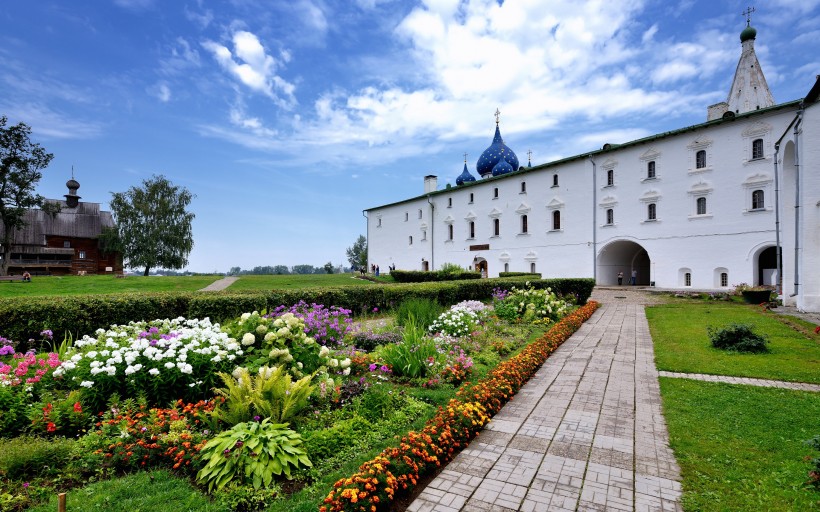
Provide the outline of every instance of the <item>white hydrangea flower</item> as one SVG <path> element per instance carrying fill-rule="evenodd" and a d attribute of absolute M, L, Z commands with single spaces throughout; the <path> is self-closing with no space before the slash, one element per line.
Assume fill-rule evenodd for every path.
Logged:
<path fill-rule="evenodd" d="M 156 368 L 151 368 L 148 373 L 153 376 L 156 376 L 160 374 L 160 370 Z"/>
<path fill-rule="evenodd" d="M 256 342 L 255 336 L 251 333 L 247 333 L 243 335 L 242 341 L 242 345 L 247 346 L 252 345 Z"/>

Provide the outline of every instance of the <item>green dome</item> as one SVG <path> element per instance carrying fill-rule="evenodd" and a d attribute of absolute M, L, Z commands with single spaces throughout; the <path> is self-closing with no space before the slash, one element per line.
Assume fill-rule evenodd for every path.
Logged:
<path fill-rule="evenodd" d="M 756 29 L 748 25 L 740 34 L 740 41 L 743 42 L 755 39 L 756 35 Z"/>

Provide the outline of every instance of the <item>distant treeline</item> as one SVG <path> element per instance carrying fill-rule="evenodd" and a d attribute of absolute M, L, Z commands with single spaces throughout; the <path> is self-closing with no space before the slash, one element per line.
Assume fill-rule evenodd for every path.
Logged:
<path fill-rule="evenodd" d="M 228 275 L 278 275 L 301 274 L 328 274 L 350 272 L 350 269 L 340 265 L 335 267 L 330 261 L 324 265 L 320 267 L 313 266 L 308 264 L 296 265 L 289 267 L 285 265 L 261 266 L 257 266 L 249 270 L 244 270 L 239 267 L 233 267 L 229 270 Z"/>

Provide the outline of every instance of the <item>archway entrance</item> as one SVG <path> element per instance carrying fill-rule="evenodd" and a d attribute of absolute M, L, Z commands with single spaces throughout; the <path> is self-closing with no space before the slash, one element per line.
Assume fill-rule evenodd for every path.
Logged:
<path fill-rule="evenodd" d="M 488 277 L 488 267 L 487 260 L 483 258 L 479 257 L 475 257 L 473 261 L 475 271 L 480 272 L 482 277 Z"/>
<path fill-rule="evenodd" d="M 609 243 L 600 250 L 597 259 L 597 285 L 618 285 L 618 273 L 623 273 L 623 285 L 629 285 L 633 270 L 636 275 L 636 285 L 649 286 L 652 279 L 650 268 L 651 268 L 651 261 L 647 252 L 640 244 L 630 241 L 623 240 Z"/>
<path fill-rule="evenodd" d="M 775 286 L 777 281 L 776 277 L 777 273 L 777 258 L 776 247 L 770 246 L 760 252 L 757 258 L 756 280 L 755 285 L 768 285 Z"/>

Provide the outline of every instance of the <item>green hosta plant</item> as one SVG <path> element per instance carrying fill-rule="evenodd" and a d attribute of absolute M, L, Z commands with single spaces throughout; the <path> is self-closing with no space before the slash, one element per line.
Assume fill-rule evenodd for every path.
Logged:
<path fill-rule="evenodd" d="M 225 398 L 225 403 L 214 410 L 214 416 L 228 424 L 234 424 L 250 420 L 256 417 L 270 418 L 274 421 L 283 422 L 291 419 L 305 407 L 311 394 L 315 388 L 311 383 L 312 376 L 305 376 L 294 383 L 290 374 L 286 372 L 283 366 L 268 367 L 263 365 L 255 376 L 246 368 L 237 368 L 232 374 L 218 373 L 226 387 L 214 389 L 216 394 Z"/>
<path fill-rule="evenodd" d="M 256 489 L 270 486 L 275 476 L 284 476 L 288 479 L 292 479 L 292 471 L 301 467 L 313 467 L 303 446 L 303 440 L 298 433 L 288 428 L 288 423 L 272 423 L 266 418 L 260 422 L 255 421 L 240 423 L 218 435 L 204 446 L 199 454 L 204 465 L 197 475 L 197 481 L 202 484 L 207 484 L 209 491 L 220 490 L 230 482 L 249 483 Z"/>

